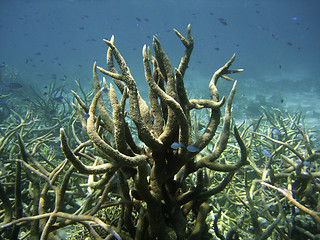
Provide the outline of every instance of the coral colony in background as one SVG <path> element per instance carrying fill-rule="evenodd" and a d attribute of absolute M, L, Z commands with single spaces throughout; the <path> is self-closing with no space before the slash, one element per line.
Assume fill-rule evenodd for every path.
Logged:
<path fill-rule="evenodd" d="M 0 109 L 6 113 L 2 120 L 0 145 L 1 161 L 0 195 L 1 203 L 1 237 L 5 239 L 205 239 L 300 239 L 305 238 L 316 239 L 320 230 L 319 179 L 319 162 L 320 152 L 316 150 L 311 138 L 314 132 L 304 129 L 302 114 L 297 112 L 292 114 L 274 109 L 263 108 L 264 114 L 257 120 L 247 119 L 237 126 L 231 117 L 232 103 L 238 83 L 227 75 L 243 71 L 230 69 L 235 59 L 235 55 L 223 66 L 216 71 L 209 82 L 210 99 L 195 98 L 193 89 L 185 89 L 184 80 L 194 44 L 190 26 L 187 27 L 187 38 L 174 30 L 186 49 L 177 69 L 172 67 L 168 57 L 157 38 L 153 38 L 153 51 L 145 45 L 142 50 L 145 78 L 149 86 L 149 100 L 143 99 L 124 59 L 114 44 L 114 37 L 103 41 L 108 45 L 107 60 L 107 69 L 93 65 L 93 92 L 85 93 L 79 84 L 79 91 L 72 91 L 74 98 L 72 107 L 63 100 L 61 87 L 50 86 L 49 97 L 34 96 L 20 113 L 6 107 Z M 219 78 L 234 82 L 228 96 L 220 98 L 217 86 Z M 97 69 L 112 79 L 112 84 L 109 78 L 98 81 Z M 60 128 L 60 140 L 53 135 Z M 54 111 L 54 118 L 48 116 L 49 111 Z M 21 87 L 16 83 L 11 83 L 12 87 Z"/>

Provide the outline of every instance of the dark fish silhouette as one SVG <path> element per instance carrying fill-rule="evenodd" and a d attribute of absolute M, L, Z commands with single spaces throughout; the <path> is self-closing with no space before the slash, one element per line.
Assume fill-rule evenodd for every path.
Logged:
<path fill-rule="evenodd" d="M 58 96 L 60 97 L 56 97 L 52 99 L 54 101 L 59 104 L 62 104 L 63 102 L 63 96 Z"/>
<path fill-rule="evenodd" d="M 226 19 L 221 17 L 221 18 L 216 19 L 222 24 L 225 26 L 229 25 L 228 24 Z"/>
<path fill-rule="evenodd" d="M 12 82 L 10 83 L 6 83 L 2 84 L 2 87 L 4 87 L 10 90 L 17 90 L 22 88 L 24 86 L 21 84 L 16 82 Z"/>

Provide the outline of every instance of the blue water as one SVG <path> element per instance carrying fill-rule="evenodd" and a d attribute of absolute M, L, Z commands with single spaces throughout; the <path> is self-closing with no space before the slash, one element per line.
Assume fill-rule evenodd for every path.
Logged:
<path fill-rule="evenodd" d="M 185 36 L 187 25 L 191 24 L 195 45 L 189 69 L 185 77 L 186 86 L 209 93 L 207 87 L 213 72 L 221 66 L 236 52 L 237 56 L 233 68 L 245 68 L 245 72 L 231 76 L 238 80 L 237 99 L 243 98 L 243 103 L 255 101 L 258 105 L 262 102 L 271 107 L 273 104 L 285 108 L 304 110 L 315 121 L 319 119 L 320 109 L 318 102 L 320 89 L 319 79 L 320 59 L 320 30 L 319 26 L 320 18 L 318 13 L 320 5 L 319 0 L 270 0 L 266 1 L 242 0 L 164 0 L 160 1 L 148 0 L 120 0 L 116 1 L 98 0 L 1 0 L 0 6 L 0 71 L 9 68 L 17 74 L 19 82 L 31 85 L 40 92 L 54 79 L 65 82 L 67 88 L 76 89 L 75 79 L 79 79 L 82 85 L 88 90 L 92 88 L 91 74 L 93 62 L 97 60 L 98 66 L 105 66 L 105 56 L 107 45 L 101 40 L 115 35 L 115 44 L 124 56 L 142 92 L 146 91 L 143 69 L 141 51 L 144 44 L 152 47 L 152 37 L 156 36 L 169 56 L 173 66 L 177 67 L 184 50 L 183 46 L 172 29 L 176 28 Z M 223 81 L 222 95 L 226 94 L 232 85 Z M 235 109 L 246 111 L 246 105 L 235 103 Z"/>

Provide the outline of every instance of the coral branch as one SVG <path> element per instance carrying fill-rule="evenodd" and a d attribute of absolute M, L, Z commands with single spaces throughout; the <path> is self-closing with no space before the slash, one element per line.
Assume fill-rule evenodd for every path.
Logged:
<path fill-rule="evenodd" d="M 66 135 L 64 129 L 61 128 L 60 130 L 61 148 L 63 151 L 66 157 L 80 173 L 89 174 L 97 174 L 110 172 L 114 172 L 120 167 L 111 163 L 107 163 L 102 165 L 96 166 L 87 166 L 82 163 L 73 153 L 69 147 L 67 143 Z"/>
<path fill-rule="evenodd" d="M 234 201 L 227 188 L 230 183 L 234 189 L 243 186 L 238 183 L 241 174 L 236 174 L 241 167 L 248 164 L 247 157 L 247 146 L 242 139 L 246 132 L 239 133 L 238 128 L 232 124 L 231 109 L 236 90 L 237 82 L 226 75 L 243 71 L 241 69 L 231 70 L 230 68 L 235 59 L 235 55 L 223 66 L 214 73 L 209 84 L 212 99 L 190 99 L 194 95 L 193 88 L 187 91 L 184 78 L 189 65 L 194 42 L 189 24 L 185 36 L 174 30 L 185 48 L 178 67 L 173 67 L 166 52 L 158 39 L 154 36 L 151 49 L 145 45 L 142 50 L 144 71 L 149 90 L 149 103 L 144 100 L 144 96 L 138 92 L 138 82 L 134 79 L 124 58 L 115 45 L 113 36 L 108 40 L 103 40 L 107 44 L 106 69 L 97 66 L 95 61 L 92 70 L 94 91 L 86 94 L 77 80 L 81 93 L 81 97 L 73 91 L 73 103 L 57 109 L 64 113 L 69 109 L 70 117 L 63 117 L 41 137 L 28 138 L 27 134 L 33 136 L 37 120 L 28 121 L 31 115 L 28 110 L 25 117 L 15 114 L 15 123 L 6 130 L 0 140 L 0 152 L 10 146 L 12 147 L 7 159 L 15 159 L 6 165 L 18 165 L 16 174 L 9 172 L 0 184 L 0 197 L 4 211 L 0 211 L 3 222 L 0 227 L 0 232 L 6 232 L 15 226 L 17 230 L 15 238 L 22 233 L 21 228 L 30 231 L 30 238 L 39 239 L 56 239 L 55 233 L 66 227 L 83 235 L 78 238 L 109 239 L 189 239 L 212 238 L 208 216 L 212 209 L 217 209 L 215 205 L 219 205 L 223 194 L 223 205 L 226 198 L 232 204 L 240 198 L 239 206 L 243 206 L 243 195 L 237 193 Z M 217 84 L 219 78 L 235 81 L 228 96 L 220 99 Z M 18 142 L 22 161 L 16 155 L 16 146 L 10 142 L 13 135 L 20 131 Z M 12 205 L 18 207 L 30 205 L 24 212 L 27 217 L 23 217 L 18 211 L 14 216 Z M 60 128 L 61 149 L 56 145 L 48 146 L 58 141 L 52 135 Z M 10 191 L 15 182 L 16 186 L 16 198 Z M 100 83 L 98 76 L 101 73 L 105 75 Z M 41 98 L 39 102 L 50 104 L 47 100 Z M 63 90 L 57 90 L 57 96 L 61 96 Z M 65 159 L 58 154 L 62 149 Z M 222 119 L 224 124 L 217 131 Z M 210 200 L 213 195 L 217 195 L 214 201 Z M 221 112 L 225 103 L 223 119 Z M 66 136 L 73 136 L 69 142 Z M 257 162 L 254 169 L 260 169 Z M 230 128 L 234 129 L 234 134 L 230 133 Z M 25 146 L 23 140 L 29 139 Z M 227 225 L 223 219 L 220 224 Z M 227 217 L 225 210 L 222 218 Z M 61 126 L 68 126 L 65 131 Z M 220 156 L 227 156 L 219 161 Z M 78 144 L 73 151 L 74 143 Z M 274 229 L 271 225 L 269 233 Z M 76 227 L 76 223 L 83 224 Z"/>
<path fill-rule="evenodd" d="M 282 194 L 291 202 L 297 207 L 304 212 L 310 215 L 315 221 L 319 226 L 320 224 L 320 212 L 315 212 L 307 208 L 294 199 L 292 195 L 288 190 L 276 187 L 272 185 L 265 182 L 260 182 L 261 184 L 273 189 L 276 190 Z"/>

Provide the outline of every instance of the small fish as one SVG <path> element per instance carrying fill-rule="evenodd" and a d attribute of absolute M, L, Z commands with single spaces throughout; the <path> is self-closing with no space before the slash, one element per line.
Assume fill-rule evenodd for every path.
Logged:
<path fill-rule="evenodd" d="M 262 151 L 263 153 L 266 157 L 270 157 L 271 158 L 272 157 L 271 153 L 267 150 L 266 149 Z"/>
<path fill-rule="evenodd" d="M 310 162 L 306 161 L 303 162 L 303 163 L 307 168 L 311 168 L 312 166 Z"/>
<path fill-rule="evenodd" d="M 51 115 L 55 115 L 56 114 L 56 110 L 53 109 L 53 110 L 48 111 L 48 114 Z"/>
<path fill-rule="evenodd" d="M 115 176 L 112 182 L 112 184 L 117 184 L 118 182 L 118 176 L 116 172 L 114 175 Z"/>
<path fill-rule="evenodd" d="M 56 97 L 52 99 L 54 101 L 59 104 L 62 104 L 63 102 L 63 96 L 58 96 L 60 97 Z"/>
<path fill-rule="evenodd" d="M 123 239 L 112 229 L 110 229 L 110 233 L 118 240 L 119 240 Z"/>
<path fill-rule="evenodd" d="M 281 37 L 280 36 L 279 34 L 272 34 L 272 37 L 277 40 Z"/>
<path fill-rule="evenodd" d="M 221 17 L 222 18 L 217 18 L 218 21 L 225 26 L 227 26 L 228 25 L 227 20 Z"/>
<path fill-rule="evenodd" d="M 194 153 L 195 152 L 199 152 L 201 150 L 191 145 L 190 144 L 187 148 L 187 149 L 189 152 L 193 152 Z"/>
<path fill-rule="evenodd" d="M 176 150 L 176 149 L 185 147 L 185 146 L 177 142 L 175 142 L 171 144 L 171 148 Z"/>
<path fill-rule="evenodd" d="M 155 116 L 151 115 L 151 121 L 154 122 L 154 117 Z"/>
<path fill-rule="evenodd" d="M 184 178 L 184 172 L 181 172 L 180 179 L 180 184 L 181 184 Z"/>
<path fill-rule="evenodd" d="M 275 129 L 272 131 L 274 135 L 281 135 L 282 134 L 280 130 L 276 129 Z"/>
<path fill-rule="evenodd" d="M 86 113 L 80 118 L 83 119 L 88 119 L 90 115 L 88 114 L 90 113 Z"/>
<path fill-rule="evenodd" d="M 4 101 L 0 101 L 0 106 L 6 106 L 8 104 Z"/>
<path fill-rule="evenodd" d="M 0 68 L 3 68 L 7 66 L 4 64 L 0 64 Z"/>
<path fill-rule="evenodd" d="M 22 84 L 15 82 L 10 82 L 12 83 L 8 83 L 2 84 L 2 86 L 8 88 L 10 90 L 17 90 L 22 88 L 23 87 Z"/>

